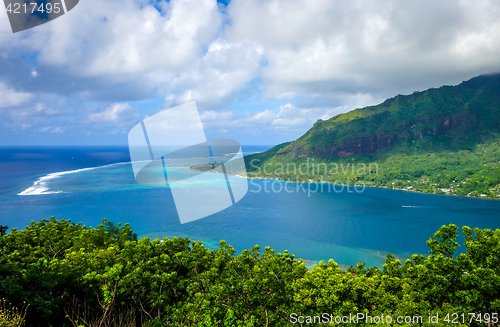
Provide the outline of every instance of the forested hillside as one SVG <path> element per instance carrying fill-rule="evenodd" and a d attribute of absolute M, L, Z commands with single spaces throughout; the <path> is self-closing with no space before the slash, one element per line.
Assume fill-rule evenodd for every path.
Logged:
<path fill-rule="evenodd" d="M 445 86 L 404 96 L 399 95 L 378 105 L 354 110 L 317 123 L 304 135 L 290 144 L 284 144 L 276 151 L 246 157 L 250 176 L 305 181 L 325 181 L 341 183 L 362 183 L 366 185 L 469 196 L 500 197 L 500 74 L 479 76 L 455 86 Z M 374 169 L 368 171 L 364 169 L 365 165 Z M 322 165 L 313 170 L 314 165 Z"/>

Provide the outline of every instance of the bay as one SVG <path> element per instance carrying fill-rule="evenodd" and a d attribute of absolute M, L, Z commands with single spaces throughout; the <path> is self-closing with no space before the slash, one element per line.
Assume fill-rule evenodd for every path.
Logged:
<path fill-rule="evenodd" d="M 382 266 L 388 252 L 405 259 L 412 254 L 427 254 L 426 242 L 440 226 L 452 223 L 457 225 L 493 229 L 500 228 L 500 201 L 453 197 L 374 188 L 335 190 L 327 184 L 301 184 L 270 180 L 248 180 L 249 192 L 240 202 L 216 214 L 185 224 L 180 224 L 169 188 L 147 187 L 135 183 L 127 147 L 2 147 L 0 151 L 0 225 L 22 229 L 33 220 L 37 221 L 53 216 L 96 227 L 104 217 L 113 222 L 129 223 L 140 237 L 159 238 L 176 236 L 200 240 L 209 248 L 216 249 L 222 239 L 234 247 L 238 253 L 257 244 L 262 248 L 269 246 L 279 252 L 286 250 L 307 260 L 308 265 L 331 258 L 340 264 L 354 265 L 358 262 L 364 262 L 369 266 Z M 272 146 L 242 146 L 245 154 L 263 151 Z"/>

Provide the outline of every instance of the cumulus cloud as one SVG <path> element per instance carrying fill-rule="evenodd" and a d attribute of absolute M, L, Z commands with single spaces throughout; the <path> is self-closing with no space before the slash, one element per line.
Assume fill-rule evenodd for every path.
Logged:
<path fill-rule="evenodd" d="M 110 106 L 103 111 L 95 112 L 88 113 L 87 117 L 87 121 L 91 123 L 101 123 L 124 124 L 130 124 L 137 121 L 140 117 L 140 111 L 138 108 L 134 108 L 128 103 L 115 103 Z"/>
<path fill-rule="evenodd" d="M 19 106 L 29 101 L 34 96 L 30 93 L 26 92 L 18 92 L 4 83 L 0 81 L 0 108 L 14 107 Z"/>
<path fill-rule="evenodd" d="M 49 23 L 21 33 L 9 34 L 6 12 L 0 10 L 0 103 L 2 117 L 25 124 L 16 126 L 19 130 L 49 127 L 54 119 L 64 120 L 65 133 L 88 128 L 125 132 L 125 128 L 140 118 L 139 108 L 129 102 L 151 99 L 166 99 L 162 109 L 195 100 L 208 127 L 236 135 L 288 131 L 298 137 L 318 119 L 382 101 L 388 97 L 447 84 L 455 84 L 482 73 L 500 72 L 500 2 L 488 0 L 437 1 L 433 0 L 412 1 L 384 0 L 376 1 L 286 0 L 233 0 L 225 7 L 214 0 L 177 0 L 152 2 L 145 0 L 85 0 L 69 13 Z M 249 103 L 258 103 L 261 111 L 248 110 Z M 36 125 L 45 119 L 44 126 Z"/>
<path fill-rule="evenodd" d="M 73 124 L 79 127 L 80 132 L 85 133 L 88 135 L 112 135 L 119 134 L 125 137 L 132 127 L 140 121 L 141 117 L 140 107 L 133 106 L 128 103 L 112 103 L 102 107 L 87 107 L 85 115 L 81 116 L 80 120 Z"/>
<path fill-rule="evenodd" d="M 160 92 L 166 94 L 167 107 L 195 101 L 206 109 L 224 110 L 228 103 L 235 98 L 258 73 L 260 66 L 260 53 L 251 45 L 247 43 L 230 43 L 222 39 L 216 39 L 209 45 L 205 54 L 198 60 L 194 61 L 190 68 L 175 75 L 159 71 L 151 73 L 148 77 L 157 85 Z"/>
<path fill-rule="evenodd" d="M 221 23 L 221 14 L 217 8 L 216 2 L 209 0 L 196 1 L 192 0 L 178 0 L 157 3 L 160 10 L 147 1 L 122 0 L 90 0 L 80 3 L 71 14 L 54 21 L 52 28 L 56 33 L 50 36 L 48 43 L 40 47 L 40 62 L 56 66 L 66 66 L 75 74 L 87 76 L 101 76 L 112 77 L 116 80 L 127 79 L 132 75 L 160 69 L 174 70 L 185 67 L 198 57 L 204 45 L 209 44 L 216 34 Z"/>
<path fill-rule="evenodd" d="M 66 129 L 59 126 L 47 126 L 45 127 L 39 128 L 39 131 L 45 133 L 60 134 L 64 132 L 65 130 Z"/>
<path fill-rule="evenodd" d="M 39 93 L 34 95 L 33 95 L 21 105 L 5 109 L 5 115 L 4 119 L 16 122 L 36 122 L 46 120 L 52 120 L 75 114 L 75 112 L 66 99 L 63 97 L 51 94 Z"/>
<path fill-rule="evenodd" d="M 274 110 L 270 109 L 254 112 L 247 111 L 242 114 L 236 114 L 232 111 L 222 112 L 209 111 L 203 112 L 200 116 L 205 128 L 210 132 L 217 130 L 223 130 L 227 133 L 233 133 L 237 132 L 250 134 L 261 133 L 265 133 L 271 131 L 279 131 L 289 133 L 306 130 L 312 126 L 318 119 L 327 119 L 338 113 L 342 112 L 343 108 L 328 109 L 318 108 L 299 108 L 290 103 L 288 103 Z"/>
<path fill-rule="evenodd" d="M 228 8 L 233 23 L 226 33 L 231 40 L 246 40 L 264 49 L 269 64 L 262 69 L 262 75 L 266 89 L 266 96 L 288 98 L 298 95 L 319 96 L 334 96 L 345 93 L 381 93 L 385 96 L 445 84 L 455 83 L 478 74 L 500 70 L 500 64 L 496 58 L 500 52 L 500 22 L 497 18 L 500 10 L 500 3 L 485 0 L 477 1 L 423 1 L 403 2 L 394 0 L 341 2 L 324 0 L 311 2 L 306 0 L 288 1 L 279 0 L 263 1 L 233 0 Z"/>

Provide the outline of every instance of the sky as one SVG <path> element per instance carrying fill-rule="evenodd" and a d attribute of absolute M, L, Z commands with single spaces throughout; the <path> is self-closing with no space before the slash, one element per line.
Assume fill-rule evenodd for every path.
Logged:
<path fill-rule="evenodd" d="M 353 109 L 380 103 L 387 98 L 443 85 L 454 85 L 481 74 L 500 72 L 500 0 L 426 0 L 412 1 L 390 0 L 367 1 L 305 0 L 235 0 L 220 2 L 213 0 L 182 0 L 160 1 L 132 0 L 81 0 L 74 9 L 53 21 L 25 31 L 12 33 L 5 8 L 0 6 L 0 145 L 127 145 L 127 132 L 142 119 L 164 109 L 195 100 L 208 138 L 231 138 L 242 144 L 271 145 L 299 138 L 319 119 L 325 119 Z"/>

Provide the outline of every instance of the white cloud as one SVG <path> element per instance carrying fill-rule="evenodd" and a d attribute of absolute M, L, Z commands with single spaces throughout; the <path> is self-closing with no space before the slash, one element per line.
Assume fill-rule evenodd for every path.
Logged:
<path fill-rule="evenodd" d="M 138 108 L 131 107 L 129 103 L 116 103 L 111 105 L 103 111 L 96 112 L 92 112 L 88 113 L 87 118 L 87 122 L 92 123 L 107 124 L 124 125 L 122 124 L 130 125 L 136 122 L 140 117 L 140 112 Z"/>
<path fill-rule="evenodd" d="M 246 40 L 264 49 L 269 64 L 261 69 L 267 97 L 290 98 L 298 95 L 317 96 L 334 96 L 344 93 L 368 92 L 386 96 L 445 84 L 456 83 L 479 74 L 500 70 L 500 62 L 496 59 L 500 53 L 500 22 L 497 18 L 500 12 L 500 3 L 489 1 L 423 1 L 403 2 L 395 0 L 338 2 L 334 1 L 281 0 L 259 1 L 232 0 L 228 10 L 233 23 L 226 33 L 231 40 Z"/>
<path fill-rule="evenodd" d="M 346 111 L 345 108 L 336 108 L 328 110 L 321 108 L 300 108 L 296 107 L 290 103 L 288 103 L 275 110 L 267 109 L 262 111 L 252 112 L 246 111 L 241 116 L 231 111 L 225 112 L 219 112 L 211 111 L 203 112 L 200 116 L 205 127 L 208 131 L 221 130 L 228 132 L 236 132 L 244 134 L 253 134 L 257 132 L 276 131 L 303 131 L 309 128 L 319 119 L 327 119 L 338 113 Z"/>
<path fill-rule="evenodd" d="M 17 106 L 11 106 L 5 109 L 6 116 L 3 119 L 21 123 L 36 122 L 44 121 L 50 125 L 50 121 L 66 116 L 70 116 L 76 114 L 72 107 L 68 105 L 68 101 L 62 97 L 51 94 L 41 93 L 30 96 L 30 101 Z"/>
<path fill-rule="evenodd" d="M 195 100 L 208 127 L 234 133 L 266 133 L 270 131 L 306 131 L 316 120 L 359 107 L 379 103 L 388 97 L 447 84 L 455 84 L 482 73 L 500 72 L 500 2 L 488 0 L 356 1 L 306 0 L 233 0 L 222 10 L 215 0 L 178 0 L 154 2 L 143 0 L 86 0 L 62 17 L 29 31 L 13 34 L 0 32 L 0 108 L 5 108 L 3 116 L 20 123 L 45 120 L 45 126 L 56 126 L 50 121 L 63 116 L 69 121 L 63 126 L 79 126 L 88 131 L 92 122 L 103 132 L 115 124 L 121 133 L 140 118 L 139 108 L 129 106 L 128 102 L 152 98 L 166 99 L 165 108 Z M 274 104 L 258 112 L 246 112 L 247 102 L 263 103 L 289 103 L 278 108 Z M 9 29 L 5 12 L 0 11 L 0 30 Z M 23 92 L 12 89 L 23 82 Z M 66 128 L 67 133 L 79 128 Z"/>
<path fill-rule="evenodd" d="M 216 34 L 221 23 L 221 14 L 217 8 L 216 2 L 211 0 L 176 0 L 158 3 L 163 8 L 161 13 L 149 2 L 129 0 L 90 0 L 80 2 L 73 12 L 54 21 L 52 27 L 56 33 L 49 38 L 48 43 L 40 47 L 40 62 L 55 66 L 67 66 L 74 74 L 86 76 L 103 76 L 117 80 L 127 79 L 136 74 L 142 74 L 158 70 L 176 70 L 187 66 L 201 54 L 203 46 L 211 42 Z"/>
<path fill-rule="evenodd" d="M 244 89 L 246 84 L 257 75 L 260 68 L 260 54 L 254 47 L 247 43 L 230 43 L 222 39 L 216 39 L 209 45 L 206 53 L 197 60 L 193 61 L 191 67 L 176 74 L 158 71 L 152 73 L 147 76 L 158 88 L 160 92 L 167 94 L 166 99 L 171 106 L 195 101 L 203 107 L 218 110 L 226 109 L 227 104 Z"/>
<path fill-rule="evenodd" d="M 155 3 L 162 8 L 160 13 L 150 2 L 139 0 L 90 0 L 79 3 L 72 12 L 42 26 L 54 33 L 35 33 L 11 38 L 15 46 L 28 48 L 39 52 L 38 58 L 39 66 L 45 67 L 44 73 L 48 75 L 60 75 L 62 80 L 77 81 L 63 84 L 61 90 L 67 90 L 68 86 L 80 84 L 80 88 L 75 90 L 80 99 L 86 100 L 107 97 L 106 101 L 112 100 L 112 96 L 125 98 L 151 96 L 170 97 L 172 104 L 181 104 L 195 100 L 203 107 L 217 110 L 223 107 L 241 91 L 249 81 L 259 75 L 261 50 L 246 42 L 229 42 L 221 36 L 225 17 L 215 0 L 177 0 Z M 104 85 L 111 88 L 118 83 L 122 85 L 120 89 L 105 93 L 100 86 Z M 42 77 L 41 69 L 33 70 L 32 77 Z"/>
<path fill-rule="evenodd" d="M 245 112 L 245 117 L 239 122 L 243 122 L 246 124 L 252 124 L 250 125 L 258 124 L 262 124 L 271 123 L 275 118 L 276 120 L 276 112 L 270 109 L 259 112 Z"/>
<path fill-rule="evenodd" d="M 60 134 L 64 132 L 65 130 L 66 129 L 59 126 L 47 126 L 45 127 L 39 128 L 39 131 L 45 133 Z"/>
<path fill-rule="evenodd" d="M 236 115 L 231 111 L 224 112 L 210 111 L 205 111 L 200 114 L 201 121 L 203 122 L 216 123 L 220 121 L 225 121 L 233 119 Z"/>
<path fill-rule="evenodd" d="M 33 96 L 31 93 L 25 92 L 18 92 L 4 83 L 0 81 L 0 108 L 3 108 L 19 106 L 30 101 Z"/>
<path fill-rule="evenodd" d="M 283 0 L 231 1 L 225 12 L 220 10 L 215 0 L 177 0 L 155 3 L 159 10 L 146 0 L 89 0 L 80 3 L 72 12 L 38 28 L 54 33 L 27 33 L 16 35 L 0 35 L 0 43 L 7 48 L 22 48 L 39 51 L 38 65 L 55 68 L 56 74 L 66 74 L 63 79 L 82 79 L 86 81 L 78 91 L 82 98 L 91 100 L 100 94 L 100 88 L 92 90 L 94 84 L 113 86 L 119 83 L 133 83 L 140 94 L 130 94 L 130 87 L 116 93 L 116 102 L 131 96 L 160 96 L 171 99 L 173 105 L 195 100 L 205 109 L 226 110 L 229 102 L 249 91 L 246 87 L 249 81 L 263 79 L 259 90 L 268 98 L 290 99 L 296 96 L 336 97 L 359 93 L 370 93 L 377 98 L 457 82 L 481 73 L 500 71 L 500 64 L 497 59 L 500 52 L 500 3 L 486 0 L 457 2 L 425 0 L 416 2 L 403 2 L 396 0 L 338 2 L 327 0 Z M 33 76 L 42 76 L 37 68 Z"/>

